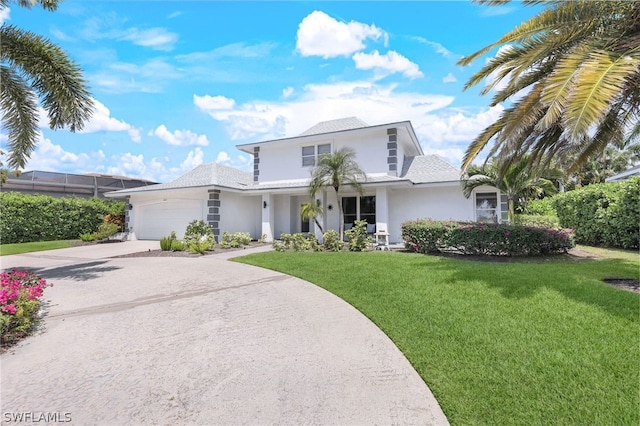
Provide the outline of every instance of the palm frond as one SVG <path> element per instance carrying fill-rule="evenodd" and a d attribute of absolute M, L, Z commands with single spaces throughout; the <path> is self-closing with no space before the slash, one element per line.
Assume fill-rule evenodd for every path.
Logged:
<path fill-rule="evenodd" d="M 0 58 L 12 68 L 21 70 L 26 79 L 30 82 L 33 89 L 42 99 L 42 106 L 48 113 L 51 129 L 67 127 L 72 131 L 82 130 L 84 124 L 91 116 L 93 109 L 93 103 L 80 69 L 59 47 L 47 40 L 30 32 L 22 30 L 10 25 L 3 25 L 0 29 L 0 36 L 2 40 L 2 49 L 0 53 Z"/>
<path fill-rule="evenodd" d="M 9 153 L 8 166 L 14 169 L 23 169 L 36 144 L 37 138 L 37 99 L 23 79 L 12 69 L 0 64 L 0 100 L 3 128 L 7 132 Z"/>

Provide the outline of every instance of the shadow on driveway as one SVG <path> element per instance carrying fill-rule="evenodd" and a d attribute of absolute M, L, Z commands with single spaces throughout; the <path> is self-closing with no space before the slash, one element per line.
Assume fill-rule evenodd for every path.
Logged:
<path fill-rule="evenodd" d="M 106 266 L 107 260 L 103 260 L 84 263 L 73 264 L 50 268 L 35 268 L 31 266 L 17 266 L 10 269 L 23 270 L 27 270 L 36 274 L 47 280 L 54 279 L 67 279 L 75 281 L 86 281 L 100 277 L 104 273 L 120 269 L 121 267 L 112 265 Z"/>

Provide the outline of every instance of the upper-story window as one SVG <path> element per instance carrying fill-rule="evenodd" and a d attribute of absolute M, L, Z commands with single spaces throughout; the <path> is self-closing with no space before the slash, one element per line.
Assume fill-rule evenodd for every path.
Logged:
<path fill-rule="evenodd" d="M 331 144 L 323 144 L 315 146 L 308 146 L 302 147 L 302 167 L 313 166 L 316 164 L 317 160 L 322 154 L 331 153 Z"/>

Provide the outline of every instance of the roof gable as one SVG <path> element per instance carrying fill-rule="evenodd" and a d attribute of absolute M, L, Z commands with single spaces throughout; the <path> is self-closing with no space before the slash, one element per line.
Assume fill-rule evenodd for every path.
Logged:
<path fill-rule="evenodd" d="M 320 122 L 300 134 L 299 136 L 307 136 L 341 131 L 369 127 L 369 125 L 357 117 L 347 117 L 349 118 L 344 118 Z"/>
<path fill-rule="evenodd" d="M 405 158 L 400 178 L 407 179 L 414 183 L 428 183 L 454 181 L 459 180 L 461 175 L 461 171 L 437 155 L 425 155 Z"/>

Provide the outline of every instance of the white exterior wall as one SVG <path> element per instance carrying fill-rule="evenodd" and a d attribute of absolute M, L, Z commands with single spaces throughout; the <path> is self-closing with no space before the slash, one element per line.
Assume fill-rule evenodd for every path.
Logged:
<path fill-rule="evenodd" d="M 353 148 L 356 154 L 356 160 L 365 173 L 377 173 L 386 174 L 388 170 L 387 161 L 388 152 L 387 147 L 388 137 L 385 129 L 379 129 L 374 132 L 369 132 L 364 135 L 353 134 L 331 139 L 314 139 L 304 142 L 276 145 L 266 145 L 261 147 L 259 157 L 259 181 L 264 182 L 301 179 L 309 179 L 313 166 L 302 167 L 302 147 L 330 144 L 333 152 L 345 146 Z M 399 156 L 399 162 L 403 161 Z"/>
<path fill-rule="evenodd" d="M 220 195 L 220 218 L 219 225 L 221 238 L 224 231 L 232 233 L 237 232 L 249 232 L 253 239 L 258 239 L 261 235 L 260 221 L 262 206 L 262 200 L 260 196 L 245 196 L 230 192 L 222 191 Z"/>
<path fill-rule="evenodd" d="M 390 242 L 401 242 L 401 224 L 405 221 L 428 218 L 436 220 L 446 220 L 473 221 L 475 216 L 474 205 L 474 197 L 465 198 L 459 184 L 454 186 L 423 188 L 415 187 L 408 189 L 396 189 L 388 192 L 389 208 Z"/>
<path fill-rule="evenodd" d="M 274 238 L 279 239 L 282 233 L 291 233 L 292 213 L 292 204 L 290 195 L 276 195 L 272 197 L 275 209 L 274 224 Z"/>

